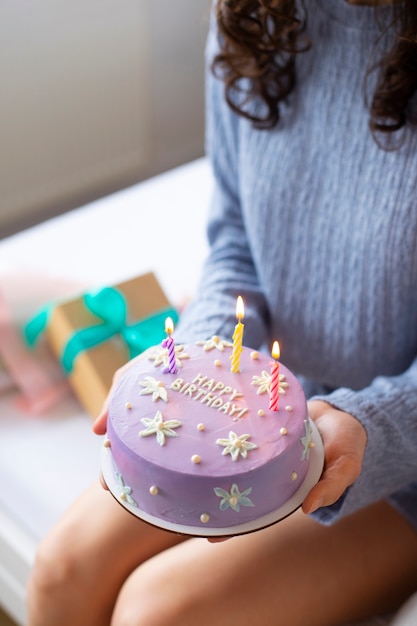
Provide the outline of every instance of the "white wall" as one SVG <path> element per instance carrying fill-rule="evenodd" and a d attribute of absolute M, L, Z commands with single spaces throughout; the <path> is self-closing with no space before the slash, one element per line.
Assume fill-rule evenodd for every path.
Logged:
<path fill-rule="evenodd" d="M 210 0 L 66 0 L 1 0 L 0 12 L 0 237 L 26 226 L 201 155 L 203 151 L 204 103 L 204 46 L 208 25 Z"/>

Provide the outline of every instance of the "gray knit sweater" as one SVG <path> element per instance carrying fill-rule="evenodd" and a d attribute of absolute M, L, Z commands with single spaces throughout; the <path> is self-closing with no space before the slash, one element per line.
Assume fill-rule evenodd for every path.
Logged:
<path fill-rule="evenodd" d="M 368 114 L 364 101 L 365 68 L 371 60 L 378 29 L 373 8 L 349 5 L 343 0 L 308 0 L 308 34 L 314 46 L 298 57 L 298 86 L 282 110 L 282 118 L 276 130 L 258 131 L 246 120 L 233 114 L 225 103 L 223 84 L 207 74 L 207 145 L 216 181 L 207 228 L 210 250 L 197 297 L 184 313 L 177 335 L 189 339 L 216 334 L 232 337 L 237 293 L 245 299 L 245 344 L 257 348 L 280 340 L 282 362 L 300 376 L 309 397 L 316 395 L 359 418 L 368 432 L 368 442 L 361 476 L 334 506 L 321 509 L 316 515 L 326 524 L 376 500 L 387 498 L 417 527 L 417 132 L 407 131 L 404 145 L 397 151 L 386 151 L 377 146 L 368 129 Z M 209 60 L 217 43 L 213 28 L 206 48 Z M 392 9 L 385 7 L 380 10 L 381 19 L 388 19 Z"/>

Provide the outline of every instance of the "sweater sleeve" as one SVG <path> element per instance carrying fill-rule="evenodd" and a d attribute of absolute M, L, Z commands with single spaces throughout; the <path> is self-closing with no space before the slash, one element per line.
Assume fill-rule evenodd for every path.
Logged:
<path fill-rule="evenodd" d="M 245 306 L 245 344 L 255 348 L 259 348 L 265 339 L 268 317 L 265 302 L 254 265 L 245 230 L 240 204 L 238 161 L 238 127 L 239 121 L 224 101 L 223 83 L 214 77 L 208 68 L 206 92 L 206 148 L 214 176 L 214 187 L 210 204 L 207 229 L 209 245 L 209 254 L 204 265 L 196 295 L 183 313 L 175 335 L 181 340 L 191 340 L 217 335 L 231 339 L 236 321 L 235 313 L 237 296 L 242 295 Z M 217 46 L 215 30 L 211 28 L 206 51 L 206 60 L 209 65 Z"/>
<path fill-rule="evenodd" d="M 254 263 L 240 201 L 245 180 L 240 180 L 239 132 L 246 121 L 232 112 L 225 102 L 223 83 L 212 76 L 208 69 L 207 76 L 206 146 L 214 174 L 214 184 L 207 229 L 210 251 L 204 266 L 196 296 L 183 313 L 176 331 L 177 341 L 191 341 L 214 335 L 231 338 L 236 321 L 235 308 L 237 295 L 242 295 L 245 303 L 245 330 L 244 343 L 257 349 L 267 340 L 270 321 L 268 309 Z M 321 399 L 355 416 L 365 427 L 368 437 L 362 472 L 358 479 L 333 506 L 320 509 L 315 515 L 322 523 L 330 523 L 375 501 L 388 498 L 400 509 L 405 499 L 412 500 L 416 508 L 416 489 L 411 489 L 417 480 L 417 360 L 400 376 L 378 377 L 367 387 L 357 391 L 341 387 L 327 395 L 319 395 Z M 208 66 L 217 47 L 215 29 L 211 30 L 207 48 Z M 417 510 L 411 514 L 417 519 Z"/>
<path fill-rule="evenodd" d="M 363 425 L 367 432 L 368 437 L 361 474 L 356 481 L 333 506 L 323 508 L 316 512 L 315 517 L 325 523 L 331 523 L 342 517 L 378 500 L 387 499 L 411 520 L 417 520 L 417 504 L 416 500 L 417 482 L 417 358 L 403 374 L 391 377 L 381 376 L 374 379 L 370 386 L 357 392 L 346 388 L 340 388 L 325 396 L 315 397 L 329 403 L 336 408 L 349 413 L 356 417 Z"/>

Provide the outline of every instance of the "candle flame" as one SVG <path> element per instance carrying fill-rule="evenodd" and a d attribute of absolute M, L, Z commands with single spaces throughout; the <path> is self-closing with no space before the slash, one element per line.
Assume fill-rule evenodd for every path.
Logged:
<path fill-rule="evenodd" d="M 272 357 L 277 360 L 280 356 L 280 349 L 278 341 L 274 341 L 272 349 Z"/>
<path fill-rule="evenodd" d="M 244 315 L 244 305 L 243 300 L 241 296 L 238 296 L 237 298 L 236 309 L 236 316 L 239 321 L 241 321 L 243 319 Z"/>
<path fill-rule="evenodd" d="M 171 334 L 173 331 L 174 325 L 172 320 L 171 317 L 167 317 L 165 323 L 165 331 L 167 334 Z"/>

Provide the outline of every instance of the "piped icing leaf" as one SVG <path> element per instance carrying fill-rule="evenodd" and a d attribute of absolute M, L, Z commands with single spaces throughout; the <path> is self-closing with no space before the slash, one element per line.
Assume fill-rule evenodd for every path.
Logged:
<path fill-rule="evenodd" d="M 158 367 L 162 365 L 165 367 L 169 367 L 169 361 L 168 348 L 158 347 L 153 350 L 149 355 L 149 360 L 155 361 L 154 362 L 155 367 Z M 175 362 L 177 367 L 182 367 L 181 361 L 184 359 L 188 359 L 189 355 L 184 352 L 184 345 L 175 345 Z"/>
<path fill-rule="evenodd" d="M 286 391 L 286 390 L 289 386 L 289 385 L 285 380 L 285 375 L 281 374 L 279 376 L 279 387 L 278 389 L 280 394 L 285 395 Z"/>
<path fill-rule="evenodd" d="M 220 510 L 224 511 L 228 509 L 229 507 L 238 513 L 240 510 L 240 506 L 253 507 L 254 505 L 248 496 L 251 492 L 252 488 L 250 487 L 242 492 L 240 492 L 238 486 L 234 483 L 231 488 L 229 492 L 219 487 L 214 488 L 214 491 L 217 496 L 221 498 L 220 505 Z"/>
<path fill-rule="evenodd" d="M 215 441 L 217 445 L 224 446 L 224 450 L 222 451 L 222 455 L 230 454 L 234 462 L 237 461 L 240 456 L 247 459 L 248 451 L 258 448 L 258 446 L 248 440 L 251 435 L 249 434 L 238 435 L 230 430 L 228 438 L 220 438 Z"/>
<path fill-rule="evenodd" d="M 233 343 L 223 340 L 216 335 L 205 341 L 200 341 L 196 342 L 196 345 L 200 345 L 204 346 L 204 351 L 209 351 L 213 349 L 216 349 L 220 351 L 224 351 L 225 347 L 233 347 Z"/>
<path fill-rule="evenodd" d="M 309 460 L 310 451 L 313 446 L 312 437 L 312 429 L 308 421 L 309 420 L 304 420 L 305 434 L 301 439 L 301 443 L 303 447 L 303 451 L 302 453 L 301 460 Z"/>
<path fill-rule="evenodd" d="M 260 395 L 264 393 L 270 393 L 271 375 L 268 371 L 263 370 L 261 375 L 259 376 L 254 375 L 252 379 L 252 385 L 259 387 L 256 394 Z M 279 378 L 279 385 L 278 390 L 279 394 L 284 395 L 289 385 L 285 380 L 285 375 L 280 373 Z"/>
<path fill-rule="evenodd" d="M 148 376 L 143 380 L 138 383 L 143 388 L 138 395 L 148 395 L 152 394 L 152 398 L 154 402 L 160 399 L 167 402 L 167 391 L 162 382 L 152 377 Z"/>
<path fill-rule="evenodd" d="M 162 413 L 158 411 L 153 419 L 147 418 L 142 418 L 141 422 L 147 427 L 138 433 L 140 437 L 147 437 L 152 435 L 156 435 L 156 439 L 160 446 L 164 446 L 166 442 L 166 438 L 177 437 L 178 435 L 173 429 L 180 427 L 182 425 L 180 421 L 176 420 L 168 420 L 164 422 Z"/>

